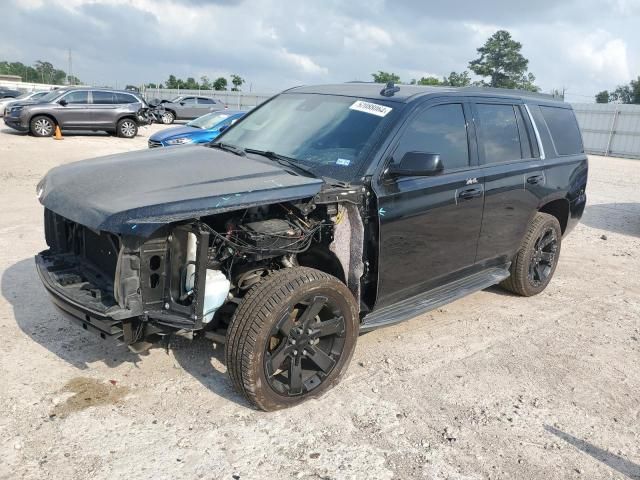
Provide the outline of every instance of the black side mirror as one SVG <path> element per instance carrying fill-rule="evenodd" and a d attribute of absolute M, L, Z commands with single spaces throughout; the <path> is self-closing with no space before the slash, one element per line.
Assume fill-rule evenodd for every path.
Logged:
<path fill-rule="evenodd" d="M 414 151 L 405 153 L 399 164 L 392 164 L 388 170 L 388 174 L 392 176 L 432 176 L 441 173 L 444 169 L 443 164 L 438 153 L 417 152 Z"/>
<path fill-rule="evenodd" d="M 180 105 L 183 106 L 185 105 L 185 102 L 180 102 Z"/>
<path fill-rule="evenodd" d="M 229 128 L 229 125 L 225 125 L 221 127 L 220 126 L 219 132 L 221 133 L 225 131 Z"/>
<path fill-rule="evenodd" d="M 58 102 L 61 106 L 65 107 L 68 103 L 66 100 L 62 99 Z"/>

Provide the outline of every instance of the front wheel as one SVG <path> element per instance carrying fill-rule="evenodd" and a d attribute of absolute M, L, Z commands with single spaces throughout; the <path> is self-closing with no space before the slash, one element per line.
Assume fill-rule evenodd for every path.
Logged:
<path fill-rule="evenodd" d="M 322 394 L 337 383 L 349 364 L 354 351 L 359 329 L 359 319 L 355 300 L 348 288 L 334 276 L 304 266 L 275 271 L 251 289 L 237 309 L 227 333 L 225 352 L 227 368 L 235 386 L 255 407 L 268 411 L 292 406 Z"/>
<path fill-rule="evenodd" d="M 167 125 L 173 123 L 175 119 L 175 115 L 170 111 L 165 111 L 161 113 L 160 119 L 162 123 Z"/>
<path fill-rule="evenodd" d="M 118 122 L 116 131 L 118 136 L 124 138 L 133 138 L 137 135 L 138 131 L 138 127 L 136 121 L 129 118 L 125 118 Z"/>
<path fill-rule="evenodd" d="M 562 236 L 560 224 L 554 216 L 538 212 L 530 223 L 522 244 L 513 261 L 510 268 L 511 275 L 500 284 L 503 288 L 523 296 L 533 296 L 543 291 L 549 283 L 555 271 L 559 258 Z"/>
<path fill-rule="evenodd" d="M 55 123 L 51 118 L 44 116 L 36 116 L 31 120 L 30 125 L 30 131 L 34 136 L 39 137 L 47 137 L 51 136 L 54 132 L 55 128 Z"/>

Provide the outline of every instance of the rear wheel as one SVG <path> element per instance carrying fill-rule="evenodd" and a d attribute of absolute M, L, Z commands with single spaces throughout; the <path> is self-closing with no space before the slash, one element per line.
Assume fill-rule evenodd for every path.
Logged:
<path fill-rule="evenodd" d="M 119 121 L 117 125 L 117 129 L 116 131 L 118 136 L 124 138 L 133 138 L 137 135 L 138 129 L 137 123 L 133 120 L 129 118 L 126 118 Z"/>
<path fill-rule="evenodd" d="M 520 248 L 514 259 L 510 268 L 511 276 L 502 282 L 501 286 L 508 290 L 523 296 L 533 296 L 543 291 L 550 281 L 555 271 L 559 258 L 562 235 L 560 224 L 554 216 L 538 212 L 529 225 L 527 232 Z"/>
<path fill-rule="evenodd" d="M 175 119 L 175 115 L 170 111 L 165 111 L 161 114 L 160 119 L 163 124 L 171 124 L 173 123 Z"/>
<path fill-rule="evenodd" d="M 31 120 L 30 125 L 30 131 L 34 136 L 39 137 L 47 137 L 51 136 L 54 132 L 56 124 L 51 118 L 44 116 L 36 116 Z"/>
<path fill-rule="evenodd" d="M 359 322 L 355 300 L 346 286 L 333 276 L 311 268 L 295 267 L 274 272 L 251 289 L 237 309 L 227 334 L 225 353 L 227 367 L 234 385 L 256 407 L 269 411 L 295 405 L 307 399 L 319 396 L 337 383 L 347 367 L 353 354 L 358 334 Z"/>

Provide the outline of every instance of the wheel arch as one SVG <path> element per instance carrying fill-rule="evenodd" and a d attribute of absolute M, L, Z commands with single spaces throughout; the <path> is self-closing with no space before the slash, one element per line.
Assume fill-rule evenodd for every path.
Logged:
<path fill-rule="evenodd" d="M 551 200 L 539 207 L 538 211 L 541 213 L 545 213 L 553 216 L 557 219 L 559 223 L 561 228 L 561 232 L 564 234 L 566 230 L 568 222 L 570 212 L 570 208 L 569 201 L 565 198 L 561 198 L 559 199 Z"/>
<path fill-rule="evenodd" d="M 28 121 L 30 126 L 31 123 L 34 118 L 42 116 L 51 119 L 54 123 L 55 125 L 60 126 L 61 126 L 57 119 L 53 114 L 47 113 L 35 113 L 30 116 Z"/>
<path fill-rule="evenodd" d="M 323 272 L 332 275 L 342 282 L 346 284 L 346 276 L 341 263 L 336 254 L 324 246 L 316 244 L 304 252 L 298 254 L 297 259 L 300 266 L 309 267 Z"/>

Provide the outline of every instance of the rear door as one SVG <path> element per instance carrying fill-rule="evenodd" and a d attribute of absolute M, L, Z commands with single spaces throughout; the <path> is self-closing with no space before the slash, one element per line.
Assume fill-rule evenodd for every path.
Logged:
<path fill-rule="evenodd" d="M 54 113 L 59 123 L 62 128 L 86 128 L 91 126 L 93 120 L 90 109 L 89 98 L 89 92 L 86 90 L 73 90 L 62 96 L 58 101 L 58 105 L 55 109 Z"/>
<path fill-rule="evenodd" d="M 479 157 L 485 184 L 484 211 L 477 253 L 477 262 L 484 265 L 501 264 L 511 261 L 519 247 L 529 223 L 536 211 L 545 185 L 544 165 L 539 155 L 526 109 L 519 101 L 491 100 L 479 99 L 472 104 L 477 131 Z"/>
<path fill-rule="evenodd" d="M 93 117 L 96 127 L 100 127 L 104 128 L 111 127 L 115 127 L 114 117 L 114 113 L 117 107 L 117 104 L 115 92 L 94 90 L 92 93 L 92 109 Z"/>
<path fill-rule="evenodd" d="M 405 152 L 418 151 L 439 154 L 445 169 L 441 174 L 428 177 L 387 177 L 383 174 L 376 186 L 380 231 L 378 300 L 375 308 L 394 303 L 444 283 L 462 274 L 463 270 L 473 268 L 483 209 L 483 180 L 478 166 L 474 132 L 469 106 L 457 98 L 455 101 L 431 102 L 417 109 L 407 121 L 392 148 L 392 162 L 399 162 Z"/>
<path fill-rule="evenodd" d="M 176 111 L 178 119 L 193 119 L 199 116 L 198 112 L 199 112 L 197 105 L 196 97 L 184 97 L 178 104 Z"/>

